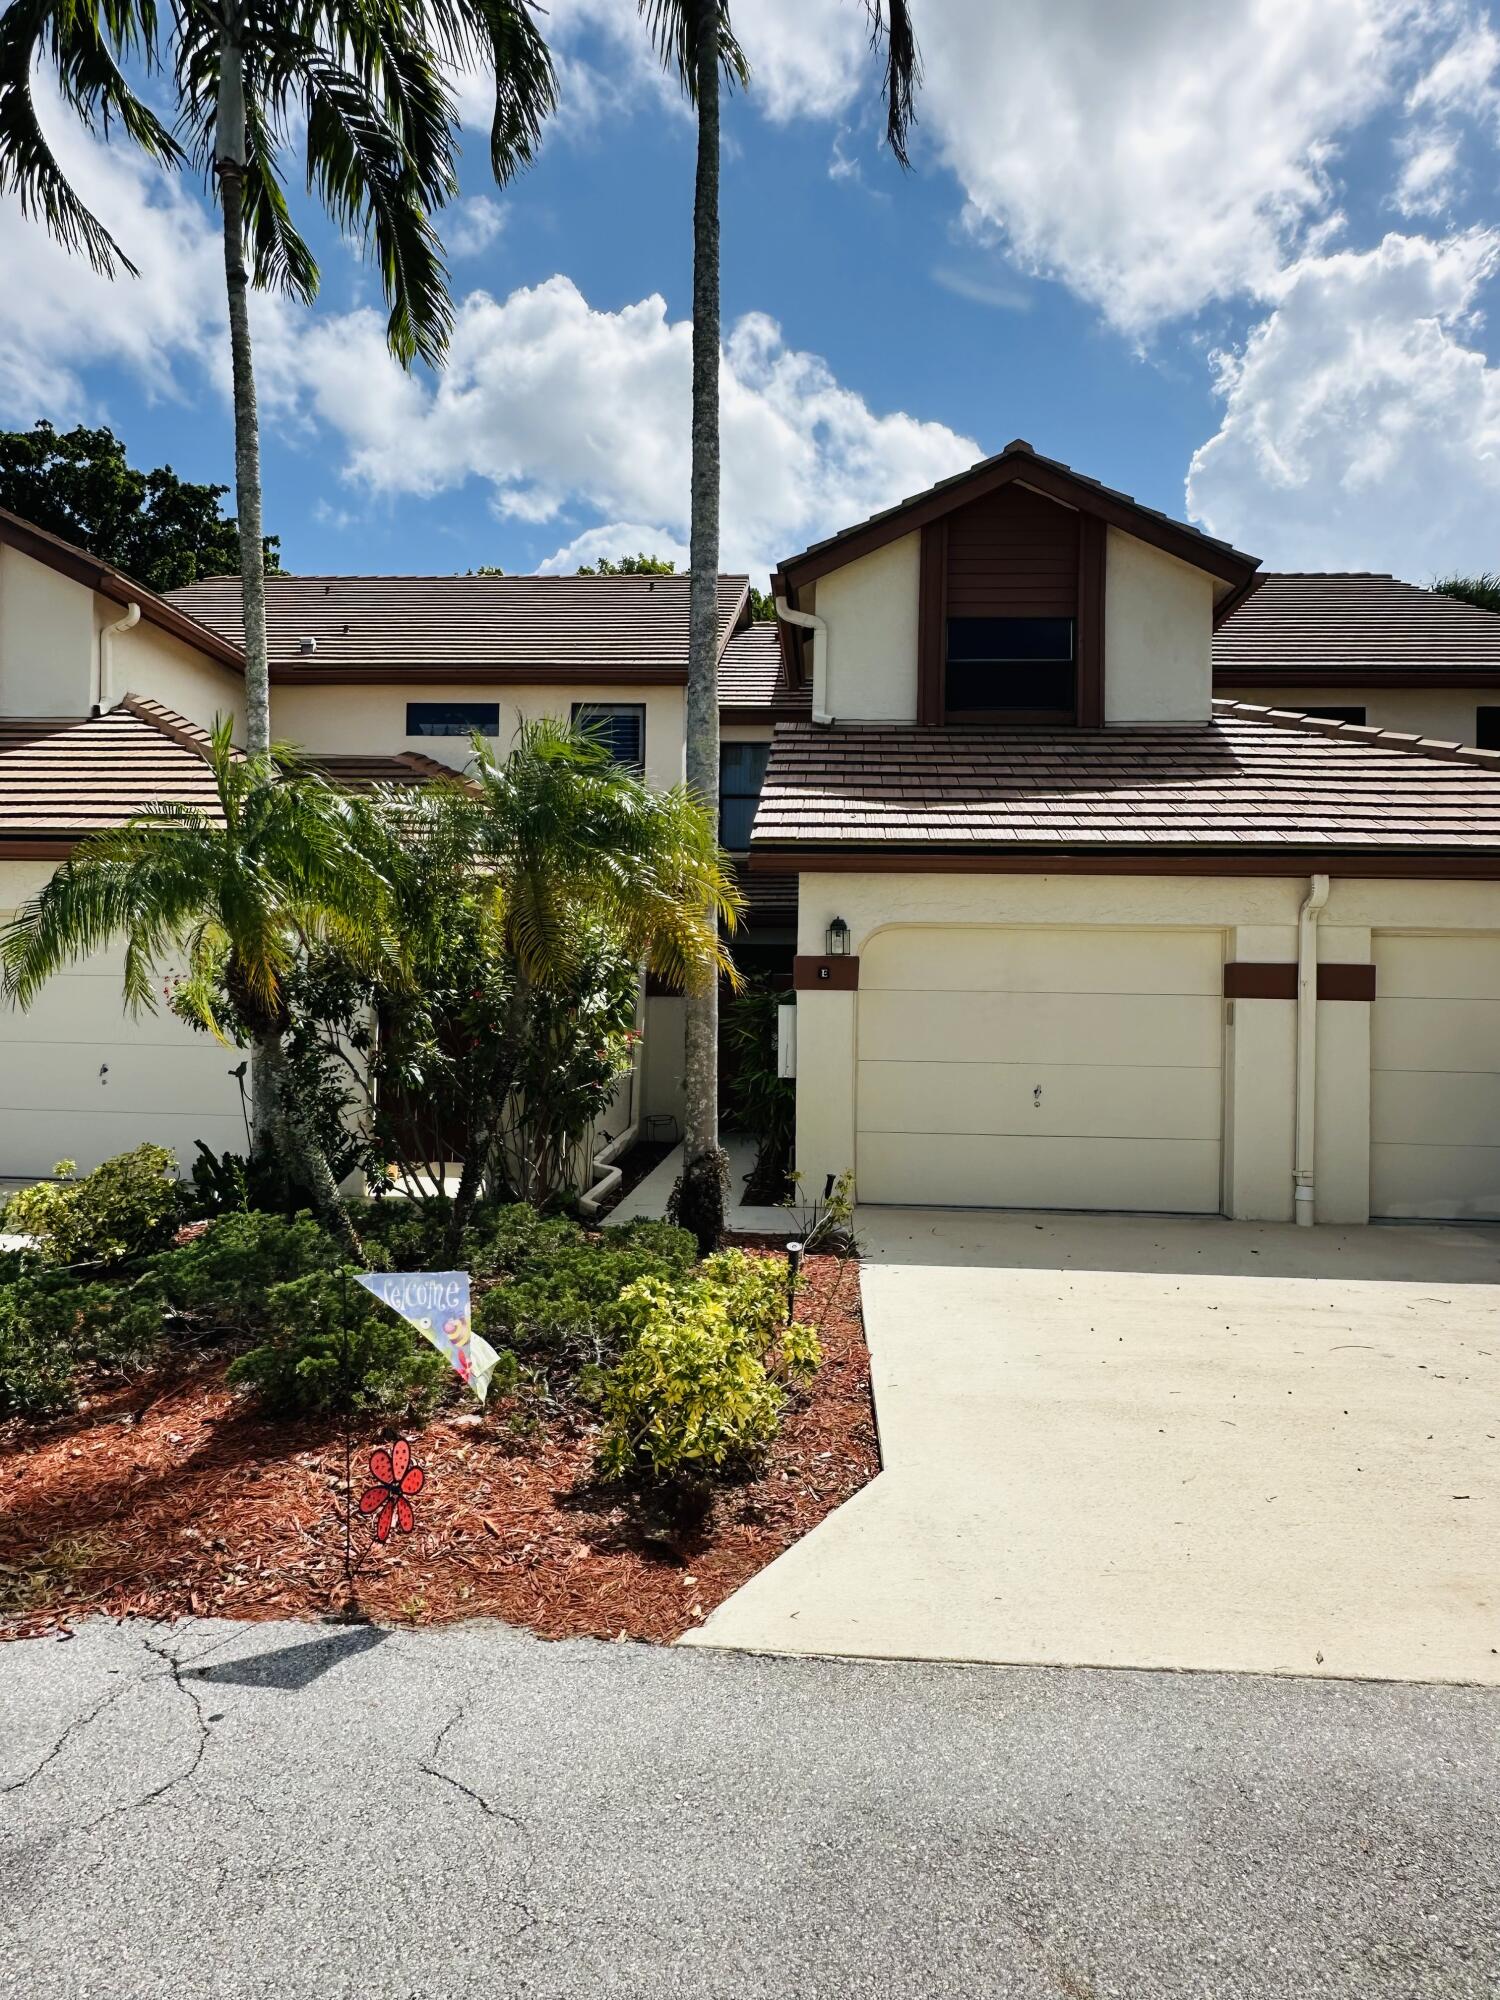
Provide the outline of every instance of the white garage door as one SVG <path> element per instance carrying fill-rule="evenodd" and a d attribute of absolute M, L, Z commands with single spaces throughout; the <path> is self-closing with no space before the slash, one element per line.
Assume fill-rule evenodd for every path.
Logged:
<path fill-rule="evenodd" d="M 71 1157 L 83 1171 L 148 1139 L 172 1147 L 184 1169 L 190 1167 L 198 1137 L 216 1149 L 243 1151 L 245 1143 L 237 1086 L 227 1072 L 239 1062 L 238 1054 L 189 1029 L 165 1011 L 133 1020 L 124 1012 L 118 959 L 98 959 L 52 979 L 26 1015 L 0 1003 L 0 1178 L 36 1178 L 50 1174 L 57 1160 Z"/>
<path fill-rule="evenodd" d="M 1372 944 L 1377 982 L 1372 1021 L 1371 1208 L 1375 1215 L 1439 1219 L 1500 1218 L 1500 938 L 1377 935 Z"/>
<path fill-rule="evenodd" d="M 1220 1211 L 1223 938 L 1219 932 L 904 927 L 878 933 L 860 958 L 857 1176 L 859 1196 L 866 1202 L 1214 1213 Z"/>

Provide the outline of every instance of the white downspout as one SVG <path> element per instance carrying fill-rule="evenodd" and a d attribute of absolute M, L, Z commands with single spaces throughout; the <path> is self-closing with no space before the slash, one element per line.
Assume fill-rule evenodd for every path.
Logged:
<path fill-rule="evenodd" d="M 102 628 L 99 637 L 99 681 L 96 711 L 102 713 L 109 709 L 112 693 L 111 678 L 112 641 L 115 636 L 133 630 L 141 619 L 141 605 L 133 600 L 128 603 L 124 616 L 117 621 Z"/>
<path fill-rule="evenodd" d="M 778 596 L 774 601 L 778 617 L 793 626 L 811 630 L 822 638 L 822 652 L 824 708 L 820 710 L 815 706 L 811 721 L 821 726 L 831 726 L 834 720 L 833 706 L 831 698 L 831 639 L 827 622 L 817 615 L 792 608 L 786 598 Z"/>
<path fill-rule="evenodd" d="M 1311 876 L 1309 892 L 1299 910 L 1296 1009 L 1296 1084 L 1294 1172 L 1294 1218 L 1298 1225 L 1311 1226 L 1315 1219 L 1314 1159 L 1317 1058 L 1317 1026 L 1318 920 L 1328 900 L 1331 885 L 1326 873 Z"/>

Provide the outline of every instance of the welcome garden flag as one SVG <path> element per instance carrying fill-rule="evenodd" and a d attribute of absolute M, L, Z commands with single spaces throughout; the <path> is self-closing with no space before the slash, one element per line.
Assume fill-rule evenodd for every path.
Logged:
<path fill-rule="evenodd" d="M 463 1381 L 483 1403 L 499 1356 L 482 1337 L 472 1333 L 470 1310 L 470 1280 L 468 1272 L 410 1273 L 360 1273 L 359 1282 L 407 1321 L 447 1359 Z"/>

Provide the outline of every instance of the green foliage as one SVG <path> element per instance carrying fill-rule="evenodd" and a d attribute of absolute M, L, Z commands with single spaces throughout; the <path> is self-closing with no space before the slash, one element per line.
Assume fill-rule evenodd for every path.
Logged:
<path fill-rule="evenodd" d="M 697 1251 L 691 1237 L 662 1223 L 642 1222 L 605 1229 L 596 1243 L 585 1240 L 575 1225 L 543 1221 L 512 1262 L 513 1277 L 484 1295 L 475 1318 L 478 1329 L 491 1342 L 540 1359 L 565 1358 L 601 1361 L 617 1353 L 629 1331 L 629 1315 L 622 1309 L 622 1294 L 639 1280 L 682 1277 L 691 1267 Z"/>
<path fill-rule="evenodd" d="M 267 1335 L 277 1325 L 268 1302 L 275 1288 L 315 1273 L 326 1273 L 338 1267 L 338 1253 L 332 1238 L 309 1213 L 289 1218 L 256 1209 L 222 1215 L 199 1237 L 152 1260 L 150 1277 L 174 1312 L 221 1335 Z"/>
<path fill-rule="evenodd" d="M 756 1141 L 756 1158 L 745 1189 L 745 1200 L 759 1205 L 783 1202 L 790 1188 L 789 1174 L 795 1130 L 796 1080 L 779 1075 L 778 1050 L 778 1009 L 785 995 L 767 982 L 759 980 L 725 1002 L 722 1009 L 722 1046 L 724 1051 L 726 1107 L 730 1124 Z"/>
<path fill-rule="evenodd" d="M 162 1146 L 146 1144 L 106 1161 L 88 1175 L 74 1179 L 72 1162 L 58 1162 L 56 1181 L 39 1183 L 12 1196 L 5 1210 L 8 1232 L 33 1236 L 46 1262 L 64 1265 L 87 1263 L 116 1264 L 143 1254 L 165 1242 L 180 1217 L 181 1201 L 174 1154 Z"/>
<path fill-rule="evenodd" d="M 1456 575 L 1435 579 L 1429 588 L 1435 591 L 1491 612 L 1500 613 L 1500 572 L 1484 572 L 1469 578 Z"/>
<path fill-rule="evenodd" d="M 822 1359 L 815 1331 L 806 1325 L 786 1326 L 786 1273 L 779 1263 L 732 1250 L 710 1257 L 695 1276 L 675 1279 L 646 1277 L 627 1288 L 618 1305 L 630 1337 L 618 1363 L 598 1383 L 604 1420 L 597 1462 L 604 1477 L 639 1479 L 656 1488 L 684 1489 L 752 1472 L 777 1434 L 790 1385 L 809 1380 Z"/>
<path fill-rule="evenodd" d="M 625 554 L 616 560 L 601 557 L 595 564 L 579 566 L 576 575 L 605 577 L 637 575 L 665 576 L 676 574 L 675 561 L 652 554 L 638 553 L 634 555 Z"/>
<path fill-rule="evenodd" d="M 79 1286 L 52 1272 L 0 1286 L 0 1418 L 16 1415 L 39 1419 L 71 1409 L 76 1401 L 79 1377 L 89 1367 L 123 1374 L 144 1365 L 157 1355 L 163 1336 L 162 1298 L 151 1287 L 125 1287 L 99 1283 Z"/>
<path fill-rule="evenodd" d="M 320 1271 L 270 1287 L 263 1306 L 270 1338 L 237 1358 L 227 1374 L 230 1383 L 252 1389 L 267 1415 L 283 1418 L 323 1416 L 342 1411 L 347 1393 L 356 1411 L 403 1419 L 427 1416 L 451 1375 L 441 1355 L 359 1285 L 354 1267 Z"/>
<path fill-rule="evenodd" d="M 63 433 L 41 420 L 29 431 L 0 432 L 0 504 L 44 529 L 80 546 L 156 591 L 167 592 L 206 577 L 239 574 L 238 524 L 219 509 L 227 486 L 183 481 L 167 465 L 144 473 L 128 465 L 124 445 L 109 429 L 78 426 Z M 278 540 L 270 536 L 265 543 L 265 570 L 279 571 Z"/>
<path fill-rule="evenodd" d="M 777 615 L 774 597 L 771 593 L 761 591 L 752 583 L 749 593 L 753 622 L 775 622 Z"/>

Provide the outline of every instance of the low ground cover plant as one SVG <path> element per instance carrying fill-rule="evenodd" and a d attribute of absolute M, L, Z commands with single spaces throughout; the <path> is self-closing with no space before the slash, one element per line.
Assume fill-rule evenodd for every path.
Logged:
<path fill-rule="evenodd" d="M 182 1215 L 176 1158 L 166 1147 L 147 1143 L 112 1159 L 80 1178 L 72 1161 L 58 1161 L 53 1179 L 15 1193 L 4 1207 L 5 1231 L 30 1236 L 38 1254 L 47 1264 L 112 1266 L 167 1242 Z"/>

